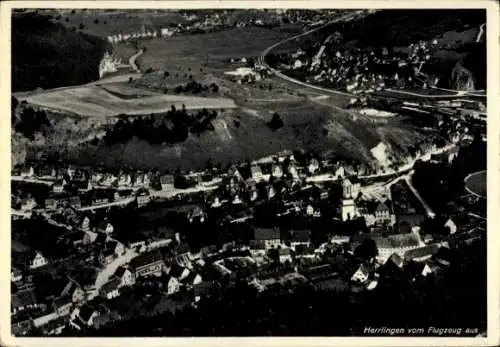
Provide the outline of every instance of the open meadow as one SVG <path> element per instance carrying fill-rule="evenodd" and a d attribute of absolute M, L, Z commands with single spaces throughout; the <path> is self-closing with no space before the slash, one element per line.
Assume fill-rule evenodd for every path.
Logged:
<path fill-rule="evenodd" d="M 211 109 L 232 108 L 236 107 L 234 101 L 226 98 L 208 98 L 178 95 L 164 95 L 160 94 L 131 98 L 121 98 L 113 94 L 98 86 L 85 86 L 44 93 L 20 98 L 21 101 L 25 100 L 30 104 L 56 110 L 65 111 L 82 116 L 99 117 L 105 117 L 116 116 L 121 114 L 136 115 L 148 115 L 154 113 L 160 113 L 168 111 L 173 104 L 176 108 L 181 108 L 183 104 L 188 109 Z"/>

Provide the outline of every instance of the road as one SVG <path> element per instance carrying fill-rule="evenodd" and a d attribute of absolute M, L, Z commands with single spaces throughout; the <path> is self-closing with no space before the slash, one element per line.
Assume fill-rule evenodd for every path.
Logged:
<path fill-rule="evenodd" d="M 292 83 L 331 94 L 349 96 L 353 96 L 353 94 L 345 92 L 337 91 L 333 90 L 312 85 L 292 78 L 269 66 L 265 61 L 265 56 L 271 51 L 277 47 L 285 43 L 310 34 L 317 31 L 322 29 L 332 24 L 342 21 L 346 21 L 354 18 L 357 14 L 349 14 L 340 17 L 327 23 L 323 25 L 300 34 L 291 37 L 284 40 L 278 42 L 267 48 L 261 55 L 258 59 L 259 64 L 265 67 L 269 70 L 273 72 L 275 76 L 282 79 Z"/>
<path fill-rule="evenodd" d="M 135 198 L 127 198 L 125 199 L 124 199 L 108 203 L 98 205 L 88 206 L 82 207 L 77 210 L 79 211 L 86 211 L 98 209 L 111 207 L 114 206 L 126 205 L 132 202 Z"/>
<path fill-rule="evenodd" d="M 423 198 L 418 191 L 413 185 L 411 179 L 411 178 L 413 174 L 413 169 L 409 174 L 405 175 L 404 178 L 410 189 L 423 206 L 427 214 L 430 218 L 434 218 L 435 217 L 435 213 Z"/>
<path fill-rule="evenodd" d="M 476 42 L 480 42 L 485 32 L 485 27 L 486 23 L 482 23 L 479 29 L 479 30 L 476 40 Z"/>
<path fill-rule="evenodd" d="M 129 58 L 129 64 L 130 66 L 135 72 L 140 73 L 140 70 L 136 63 L 137 58 L 143 54 L 145 50 L 141 49 L 135 54 L 133 55 Z"/>

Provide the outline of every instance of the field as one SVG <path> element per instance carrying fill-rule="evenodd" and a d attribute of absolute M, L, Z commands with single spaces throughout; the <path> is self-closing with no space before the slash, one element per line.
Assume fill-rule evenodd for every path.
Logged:
<path fill-rule="evenodd" d="M 116 116 L 120 114 L 137 115 L 148 115 L 152 113 L 160 113 L 168 111 L 172 104 L 179 109 L 184 104 L 187 109 L 199 109 L 204 108 L 211 109 L 232 108 L 236 107 L 234 101 L 226 98 L 208 98 L 177 95 L 163 95 L 159 94 L 134 98 L 121 98 L 113 94 L 98 86 L 84 86 L 61 90 L 48 92 L 19 99 L 25 100 L 30 104 L 67 112 L 72 114 L 76 114 L 81 116 L 96 117 Z M 129 93 L 130 89 L 122 88 Z"/>
<path fill-rule="evenodd" d="M 143 70 L 150 68 L 169 72 L 173 74 L 179 72 L 193 74 L 195 79 L 203 74 L 200 69 L 210 73 L 227 71 L 232 68 L 226 63 L 230 58 L 257 57 L 268 47 L 274 43 L 288 37 L 292 34 L 275 29 L 271 29 L 256 27 L 247 27 L 243 28 L 236 28 L 213 33 L 175 36 L 165 39 L 161 38 L 143 41 L 143 45 L 147 48 L 147 52 L 137 60 Z M 121 57 L 128 57 L 133 49 L 130 44 L 116 45 L 115 52 Z"/>
<path fill-rule="evenodd" d="M 59 14 L 58 12 L 51 13 L 54 21 L 63 24 L 68 27 L 79 28 L 82 23 L 83 27 L 83 32 L 104 37 L 115 34 L 121 31 L 125 33 L 130 32 L 138 31 L 143 28 L 159 28 L 188 22 L 179 13 L 173 12 L 163 12 L 157 13 L 157 11 L 151 10 L 140 12 L 135 10 L 132 12 L 124 9 L 105 12 L 90 11 L 86 12 L 79 11 L 75 13 L 68 11 L 61 14 L 61 18 L 57 19 Z"/>
<path fill-rule="evenodd" d="M 159 168 L 163 170 L 174 170 L 178 167 L 200 169 L 209 160 L 223 164 L 269 156 L 281 150 L 305 149 L 327 155 L 339 155 L 367 162 L 375 160 L 369 151 L 381 141 L 388 144 L 396 156 L 405 156 L 407 147 L 426 136 L 419 129 L 403 126 L 395 119 L 383 124 L 376 124 L 366 117 L 354 114 L 342 109 L 350 100 L 344 96 L 326 96 L 317 91 L 285 81 L 273 78 L 250 85 L 234 83 L 223 76 L 223 72 L 235 69 L 237 65 L 229 62 L 230 58 L 257 57 L 270 45 L 293 34 L 271 29 L 246 27 L 213 33 L 182 36 L 144 41 L 147 51 L 138 59 L 142 70 L 150 68 L 157 70 L 138 78 L 146 85 L 152 86 L 160 82 L 171 87 L 188 81 L 191 74 L 197 82 L 205 84 L 216 83 L 219 87 L 218 98 L 166 95 L 143 87 L 139 89 L 135 83 L 122 82 L 90 85 L 53 91 L 46 91 L 40 94 L 24 96 L 28 103 L 48 106 L 88 115 L 85 122 L 90 124 L 102 124 L 103 117 L 121 113 L 134 114 L 146 114 L 168 110 L 173 103 L 177 106 L 185 102 L 187 108 L 203 107 L 225 109 L 213 122 L 215 130 L 196 135 L 191 134 L 185 142 L 173 145 L 153 145 L 134 139 L 125 144 L 109 146 L 102 144 L 88 144 L 77 147 L 68 146 L 67 150 L 76 163 L 93 164 L 97 162 L 109 167 L 124 165 L 140 168 Z M 283 120 L 284 126 L 275 132 L 267 125 L 275 111 Z M 127 44 L 121 44 L 115 47 L 115 52 L 125 58 L 134 53 L 134 46 Z M 78 127 L 73 127 L 72 136 L 77 138 Z M 170 73 L 165 78 L 164 71 Z"/>
<path fill-rule="evenodd" d="M 486 175 L 486 171 L 482 171 L 470 175 L 466 178 L 465 183 L 466 189 L 470 192 L 478 196 L 485 197 L 486 197 L 487 188 L 486 187 L 486 182 L 487 178 Z"/>

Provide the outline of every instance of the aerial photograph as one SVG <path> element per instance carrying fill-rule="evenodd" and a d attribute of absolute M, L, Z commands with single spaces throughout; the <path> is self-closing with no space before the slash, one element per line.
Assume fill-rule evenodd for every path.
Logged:
<path fill-rule="evenodd" d="M 487 337 L 487 237 L 486 233 L 487 107 L 487 9 L 236 9 L 14 8 L 11 14 L 11 174 L 10 330 L 13 337 L 431 337 Z"/>

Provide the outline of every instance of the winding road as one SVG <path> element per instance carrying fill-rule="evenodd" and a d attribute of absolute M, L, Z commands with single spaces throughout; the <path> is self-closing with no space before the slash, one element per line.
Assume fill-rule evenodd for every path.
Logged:
<path fill-rule="evenodd" d="M 137 58 L 143 54 L 144 53 L 144 49 L 140 49 L 136 54 L 132 55 L 129 59 L 129 64 L 132 69 L 137 73 L 140 73 L 140 70 L 136 63 Z"/>

